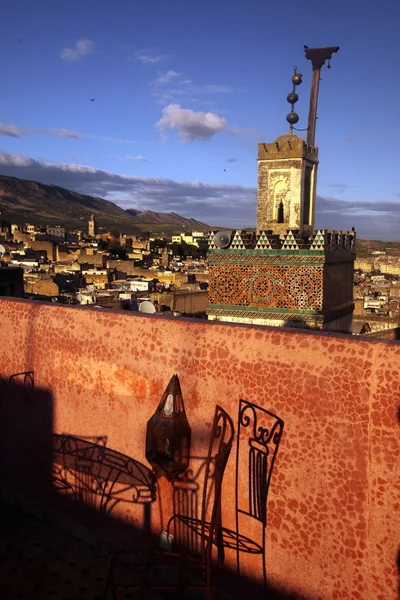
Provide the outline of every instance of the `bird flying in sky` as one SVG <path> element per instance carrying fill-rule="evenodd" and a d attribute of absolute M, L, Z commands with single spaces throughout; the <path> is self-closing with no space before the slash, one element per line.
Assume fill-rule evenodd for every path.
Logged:
<path fill-rule="evenodd" d="M 95 98 L 90 98 L 89 100 L 92 102 L 94 102 Z"/>

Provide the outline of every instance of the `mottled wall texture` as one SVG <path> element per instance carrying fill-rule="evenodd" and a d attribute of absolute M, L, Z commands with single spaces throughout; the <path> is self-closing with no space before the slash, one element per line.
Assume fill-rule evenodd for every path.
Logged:
<path fill-rule="evenodd" d="M 267 565 L 270 583 L 292 592 L 299 598 L 325 599 L 396 600 L 397 588 L 396 554 L 400 545 L 399 526 L 400 491 L 399 484 L 400 465 L 398 408 L 400 403 L 400 344 L 311 332 L 170 319 L 89 308 L 63 307 L 13 299 L 0 299 L 0 376 L 5 377 L 18 371 L 34 369 L 37 388 L 51 391 L 53 399 L 53 431 L 90 436 L 107 435 L 107 445 L 145 463 L 145 426 L 173 372 L 179 375 L 192 433 L 192 455 L 204 457 L 215 404 L 220 403 L 236 420 L 240 396 L 278 414 L 286 422 L 270 490 L 267 536 Z M 224 481 L 223 524 L 234 529 L 234 478 L 236 453 L 232 452 Z M 151 510 L 151 526 L 156 532 L 163 528 L 171 508 L 169 484 L 163 483 L 160 489 L 162 511 L 159 502 Z M 262 569 L 257 557 L 246 555 L 244 572 L 257 579 Z M 131 518 L 139 528 L 144 514 L 138 509 Z M 257 530 L 248 526 L 247 535 L 256 537 Z M 234 556 L 227 551 L 227 562 L 234 565 Z"/>

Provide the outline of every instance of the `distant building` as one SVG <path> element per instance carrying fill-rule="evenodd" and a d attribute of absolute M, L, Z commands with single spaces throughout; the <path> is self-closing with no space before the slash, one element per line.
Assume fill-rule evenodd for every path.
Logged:
<path fill-rule="evenodd" d="M 64 241 L 65 239 L 65 228 L 63 228 L 59 226 L 47 226 L 46 229 L 46 233 L 52 241 Z"/>
<path fill-rule="evenodd" d="M 88 233 L 89 237 L 95 237 L 97 233 L 97 224 L 95 216 L 92 214 L 88 222 Z"/>
<path fill-rule="evenodd" d="M 5 220 L 1 220 L 0 223 L 0 233 L 4 234 L 6 240 L 7 239 L 11 236 L 11 223 Z"/>
<path fill-rule="evenodd" d="M 182 233 L 180 235 L 172 236 L 171 242 L 180 244 L 180 243 L 184 242 L 190 245 L 199 246 L 199 243 L 207 243 L 209 237 L 203 232 L 198 231 L 194 231 L 190 234 Z"/>
<path fill-rule="evenodd" d="M 25 291 L 29 294 L 41 296 L 54 297 L 58 296 L 59 292 L 59 289 L 57 285 L 51 278 L 47 277 L 48 278 L 28 279 L 25 283 Z"/>
<path fill-rule="evenodd" d="M 110 272 L 106 269 L 91 268 L 82 266 L 81 274 L 85 281 L 86 285 L 92 284 L 98 289 L 105 289 L 112 280 L 112 276 Z"/>
<path fill-rule="evenodd" d="M 29 246 L 38 253 L 45 258 L 51 261 L 55 261 L 57 257 L 56 246 L 53 241 L 35 241 L 30 242 Z"/>
<path fill-rule="evenodd" d="M 168 268 L 170 264 L 170 260 L 171 256 L 167 247 L 163 248 L 161 256 L 161 264 L 164 268 Z"/>

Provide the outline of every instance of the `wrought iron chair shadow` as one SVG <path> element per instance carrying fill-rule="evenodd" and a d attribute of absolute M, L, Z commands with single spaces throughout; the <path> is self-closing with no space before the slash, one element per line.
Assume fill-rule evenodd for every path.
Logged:
<path fill-rule="evenodd" d="M 34 372 L 32 371 L 25 371 L 27 372 L 23 372 L 12 374 L 9 378 L 9 383 L 17 385 L 18 384 L 33 388 L 34 388 Z"/>
<path fill-rule="evenodd" d="M 28 405 L 32 403 L 34 396 L 35 380 L 33 371 L 26 371 L 12 374 L 6 378 L 0 378 L 0 405 L 4 400 L 13 401 L 17 398 L 20 400 L 23 399 Z"/>
<path fill-rule="evenodd" d="M 284 422 L 274 414 L 250 402 L 239 400 L 236 468 L 235 479 L 236 531 L 222 527 L 222 541 L 219 542 L 222 548 L 228 548 L 236 552 L 237 573 L 240 574 L 240 559 L 241 553 L 247 553 L 260 555 L 262 562 L 264 588 L 267 584 L 266 563 L 267 500 L 272 475 L 280 440 L 283 432 Z M 176 521 L 187 530 L 198 535 L 202 532 L 206 536 L 210 536 L 210 522 L 191 517 L 183 514 L 174 514 L 168 524 L 168 534 L 173 523 L 176 528 Z M 242 517 L 248 517 L 247 526 L 252 519 L 260 523 L 259 541 L 255 541 L 244 534 L 240 533 Z M 180 533 L 182 537 L 193 544 L 193 537 Z"/>
<path fill-rule="evenodd" d="M 188 556 L 188 553 L 173 552 L 160 549 L 141 552 L 116 553 L 110 557 L 107 579 L 103 600 L 107 600 L 110 591 L 114 600 L 118 600 L 118 590 L 122 593 L 128 590 L 140 590 L 140 599 L 151 598 L 151 591 L 159 591 L 163 597 L 186 598 L 189 591 L 203 590 L 206 599 L 211 600 L 213 590 L 217 590 L 216 576 L 213 567 L 213 547 L 216 546 L 217 562 L 218 568 L 223 564 L 224 554 L 222 540 L 221 491 L 224 472 L 231 451 L 234 435 L 234 425 L 229 415 L 220 407 L 216 406 L 210 438 L 203 483 L 201 516 L 198 532 L 201 550 L 200 557 Z M 209 477 L 214 462 L 214 478 Z M 210 520 L 206 522 L 208 512 Z M 210 488 L 210 481 L 214 482 Z"/>
<path fill-rule="evenodd" d="M 136 460 L 107 447 L 90 441 L 65 434 L 53 434 L 53 459 L 51 479 L 53 488 L 58 494 L 66 495 L 83 505 L 94 509 L 101 514 L 109 515 L 116 505 L 122 502 L 146 504 L 156 499 L 156 480 L 151 470 Z"/>
<path fill-rule="evenodd" d="M 207 457 L 201 457 L 191 456 L 189 469 L 172 482 L 173 490 L 173 515 L 168 522 L 166 530 L 169 537 L 171 533 L 171 529 L 173 529 L 174 542 L 183 547 L 192 555 L 201 555 L 201 533 L 203 525 L 206 535 L 209 533 L 209 516 L 210 502 L 206 505 L 203 518 L 201 518 L 202 500 L 201 496 L 202 492 L 202 482 L 207 475 L 208 494 L 212 493 L 212 489 L 214 484 L 215 466 L 215 462 L 212 457 L 208 462 Z"/>
<path fill-rule="evenodd" d="M 237 573 L 240 574 L 240 559 L 241 553 L 260 555 L 262 564 L 264 587 L 267 587 L 266 549 L 267 503 L 272 474 L 284 426 L 283 420 L 265 409 L 241 399 L 239 403 L 235 487 L 236 519 L 236 532 L 223 527 L 223 542 L 225 547 L 236 551 Z M 250 525 L 253 520 L 260 524 L 260 532 L 258 542 L 240 533 L 240 529 Z"/>

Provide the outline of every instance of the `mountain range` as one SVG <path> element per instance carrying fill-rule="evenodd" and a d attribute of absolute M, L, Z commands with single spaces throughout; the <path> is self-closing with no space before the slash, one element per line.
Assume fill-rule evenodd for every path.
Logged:
<path fill-rule="evenodd" d="M 159 213 L 148 210 L 142 211 L 131 209 L 124 210 L 112 202 L 99 197 L 82 194 L 54 185 L 47 185 L 37 182 L 0 175 L 0 209 L 4 220 L 22 225 L 29 223 L 36 225 L 59 225 L 71 229 L 86 230 L 86 222 L 93 213 L 100 227 L 106 231 L 116 228 L 125 233 L 139 233 L 144 230 L 163 231 L 167 233 L 188 229 L 209 229 L 208 225 L 194 219 L 181 216 L 175 213 Z"/>

